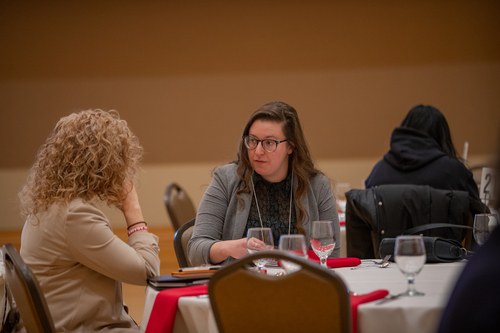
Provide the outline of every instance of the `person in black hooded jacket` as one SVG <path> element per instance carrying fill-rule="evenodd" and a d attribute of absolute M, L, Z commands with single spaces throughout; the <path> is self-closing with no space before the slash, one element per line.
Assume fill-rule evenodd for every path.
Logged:
<path fill-rule="evenodd" d="M 365 182 L 366 188 L 388 184 L 403 184 L 428 185 L 437 189 L 456 190 L 467 191 L 471 201 L 480 205 L 479 192 L 470 170 L 459 160 L 451 138 L 449 127 L 446 118 L 437 108 L 429 105 L 417 105 L 411 109 L 399 127 L 395 129 L 392 134 L 389 152 L 384 155 L 383 159 L 378 162 Z"/>

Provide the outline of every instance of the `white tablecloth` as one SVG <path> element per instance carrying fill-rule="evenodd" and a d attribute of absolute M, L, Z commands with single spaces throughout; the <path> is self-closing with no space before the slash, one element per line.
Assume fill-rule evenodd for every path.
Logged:
<path fill-rule="evenodd" d="M 435 333 L 440 316 L 456 279 L 464 266 L 464 262 L 444 264 L 426 264 L 416 279 L 416 286 L 417 290 L 424 292 L 426 296 L 416 297 L 403 297 L 381 304 L 374 302 L 363 304 L 358 307 L 358 323 L 359 333 L 414 333 Z M 351 291 L 360 294 L 366 293 L 378 289 L 388 289 L 391 294 L 398 294 L 406 289 L 406 280 L 394 262 L 387 268 L 379 268 L 365 260 L 362 265 L 354 269 L 348 268 L 335 269 L 336 273 L 342 277 Z M 178 310 L 175 321 L 174 333 L 199 333 L 204 332 L 217 333 L 217 328 L 207 295 L 194 297 L 183 297 L 179 299 Z M 142 324 L 140 329 L 145 330 L 157 291 L 148 287 Z"/>
<path fill-rule="evenodd" d="M 381 304 L 374 302 L 364 304 L 358 307 L 358 327 L 360 333 L 376 333 L 380 332 L 389 333 L 435 333 L 441 314 L 457 278 L 464 266 L 465 262 L 444 264 L 426 264 L 416 279 L 416 289 L 425 293 L 425 296 L 415 297 L 403 297 Z M 362 294 L 379 288 L 388 289 L 391 294 L 398 294 L 406 290 L 406 280 L 394 262 L 387 268 L 362 268 L 354 269 L 344 268 L 335 270 L 344 280 L 351 291 Z"/>

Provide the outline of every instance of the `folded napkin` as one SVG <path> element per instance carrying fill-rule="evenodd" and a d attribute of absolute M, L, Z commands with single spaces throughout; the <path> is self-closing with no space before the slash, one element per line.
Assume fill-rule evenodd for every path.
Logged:
<path fill-rule="evenodd" d="M 358 258 L 352 257 L 349 257 L 345 258 L 328 258 L 327 261 L 327 266 L 330 268 L 337 268 L 346 267 L 357 266 L 361 264 L 361 260 Z M 310 260 L 318 262 L 320 261 L 318 257 L 314 252 L 313 250 L 308 250 L 308 256 Z"/>
<path fill-rule="evenodd" d="M 389 291 L 384 289 L 379 289 L 366 294 L 358 295 L 351 295 L 350 300 L 351 298 L 351 309 L 352 323 L 353 333 L 357 333 L 357 309 L 360 304 L 371 302 L 385 297 L 389 294 Z"/>
<path fill-rule="evenodd" d="M 145 333 L 154 333 L 158 332 L 169 333 L 173 331 L 174 322 L 177 310 L 178 298 L 186 296 L 194 296 L 208 294 L 208 285 L 196 285 L 198 286 L 193 286 L 178 288 L 172 288 L 161 291 L 156 296 L 146 329 Z"/>

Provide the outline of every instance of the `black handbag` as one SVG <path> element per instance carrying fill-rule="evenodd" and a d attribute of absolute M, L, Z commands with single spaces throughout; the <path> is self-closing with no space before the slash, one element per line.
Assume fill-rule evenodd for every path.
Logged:
<path fill-rule="evenodd" d="M 443 263 L 461 260 L 466 258 L 468 253 L 461 243 L 453 239 L 449 239 L 438 237 L 423 236 L 426 252 L 426 263 Z M 409 235 L 418 233 L 422 231 L 436 228 L 449 227 L 456 228 L 471 229 L 471 227 L 467 226 L 443 223 L 435 223 L 433 224 L 428 224 L 409 229 L 404 232 L 403 235 Z M 381 257 L 385 257 L 387 255 L 391 255 L 391 261 L 394 261 L 394 250 L 396 238 L 385 238 L 381 240 L 379 247 L 379 252 Z"/>

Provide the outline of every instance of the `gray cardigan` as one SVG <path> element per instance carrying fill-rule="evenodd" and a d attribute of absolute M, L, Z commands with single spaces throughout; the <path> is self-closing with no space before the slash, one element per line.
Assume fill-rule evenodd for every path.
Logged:
<path fill-rule="evenodd" d="M 242 238 L 248 219 L 253 193 L 243 193 L 239 195 L 243 201 L 243 206 L 238 204 L 238 199 L 236 195 L 240 179 L 236 172 L 237 164 L 229 163 L 216 169 L 211 182 L 203 196 L 198 209 L 192 237 L 188 244 L 188 251 L 189 259 L 193 265 L 211 264 L 209 257 L 209 252 L 212 245 L 221 240 L 230 240 Z M 340 230 L 336 205 L 331 189 L 329 180 L 325 175 L 319 174 L 311 178 L 309 187 L 302 200 L 307 216 L 303 223 L 308 243 L 311 229 L 310 221 L 319 220 L 329 220 L 334 221 L 334 232 L 336 236 L 336 246 L 332 256 L 338 257 L 340 252 Z M 229 262 L 233 258 L 230 258 L 223 263 Z"/>

